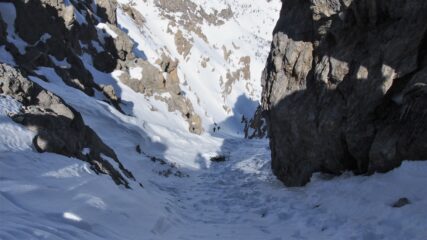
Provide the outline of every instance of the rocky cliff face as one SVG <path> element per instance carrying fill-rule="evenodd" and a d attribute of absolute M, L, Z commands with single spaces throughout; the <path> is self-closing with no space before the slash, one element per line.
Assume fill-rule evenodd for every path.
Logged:
<path fill-rule="evenodd" d="M 37 75 L 45 80 L 42 74 L 36 74 L 40 67 L 52 68 L 65 84 L 78 89 L 91 96 L 102 96 L 103 100 L 109 103 L 123 113 L 121 98 L 116 93 L 118 87 L 113 83 L 101 83 L 95 79 L 94 72 L 105 73 L 120 71 L 120 78 L 122 82 L 138 92 L 149 95 L 167 93 L 171 93 L 172 99 L 164 100 L 170 107 L 170 111 L 179 111 L 189 124 L 189 131 L 198 134 L 202 133 L 201 121 L 199 116 L 194 113 L 192 103 L 184 96 L 180 95 L 179 79 L 175 70 L 178 63 L 166 56 L 153 63 L 148 62 L 143 54 L 134 53 L 135 42 L 118 26 L 116 10 L 120 8 L 134 21 L 142 27 L 145 19 L 131 5 L 127 4 L 120 5 L 114 0 L 97 1 L 95 5 L 94 1 L 62 1 L 36 0 L 34 1 L 14 1 L 9 10 L 14 11 L 0 30 L 4 31 L 0 38 L 0 45 L 5 45 L 5 49 L 12 55 L 15 65 L 21 69 L 33 75 Z M 136 69 L 140 69 L 146 73 L 139 80 L 130 73 Z M 171 66 L 167 71 L 160 66 L 160 64 Z"/>
<path fill-rule="evenodd" d="M 58 79 L 66 85 L 79 90 L 90 96 L 98 95 L 102 99 L 121 111 L 121 100 L 116 96 L 113 85 L 96 83 L 85 58 L 91 59 L 93 68 L 101 72 L 111 72 L 133 57 L 131 53 L 131 43 L 124 40 L 120 42 L 109 36 L 99 27 L 116 24 L 116 18 L 115 9 L 117 4 L 113 1 L 98 1 L 98 6 L 90 1 L 63 1 L 35 0 L 33 1 L 7 1 L 1 5 L 0 13 L 0 94 L 10 96 L 21 103 L 23 107 L 19 113 L 10 117 L 15 121 L 27 127 L 36 133 L 33 142 L 35 149 L 39 152 L 50 152 L 76 158 L 87 162 L 96 173 L 108 174 L 116 184 L 129 187 L 128 180 L 134 178 L 131 172 L 127 170 L 117 157 L 113 149 L 106 145 L 90 127 L 86 126 L 79 112 L 65 103 L 61 98 L 32 81 L 36 79 L 46 83 Z"/>
<path fill-rule="evenodd" d="M 302 0 L 282 0 L 283 4 L 280 18 L 275 29 L 272 47 L 263 76 L 263 89 L 262 104 L 267 116 L 271 141 L 272 159 L 272 167 L 275 174 L 288 186 L 301 186 L 308 182 L 313 172 L 324 172 L 336 174 L 349 170 L 359 174 L 388 171 L 400 165 L 403 160 L 427 159 L 427 3 L 422 0 L 391 1 L 347 0 L 316 1 Z"/>
<path fill-rule="evenodd" d="M 39 152 L 50 152 L 72 157 L 88 162 L 93 170 L 97 173 L 108 174 L 116 184 L 129 187 L 128 181 L 124 176 L 134 180 L 132 173 L 123 166 L 112 149 L 106 145 L 90 127 L 86 126 L 81 116 L 76 110 L 64 103 L 62 99 L 23 76 L 21 72 L 11 66 L 4 64 L 0 64 L 0 94 L 8 95 L 12 97 L 23 105 L 20 112 L 10 116 L 14 121 L 23 125 L 36 132 L 33 142 L 35 149 Z M 119 167 L 119 171 L 112 165 L 116 163 Z M 111 164 L 107 159 L 113 160 Z"/>

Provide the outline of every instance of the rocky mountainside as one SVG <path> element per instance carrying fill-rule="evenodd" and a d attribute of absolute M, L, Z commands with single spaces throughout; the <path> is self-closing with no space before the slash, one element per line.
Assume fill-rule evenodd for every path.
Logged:
<path fill-rule="evenodd" d="M 263 77 L 263 92 L 262 103 L 267 115 L 272 151 L 272 167 L 275 174 L 288 186 L 301 186 L 308 182 L 313 172 L 321 171 L 338 175 L 347 169 L 359 174 L 388 171 L 400 165 L 403 160 L 414 160 L 427 159 L 427 3 L 421 0 L 407 1 L 366 1 L 362 0 L 336 1 L 283 0 L 283 6 L 280 17 L 275 29 L 272 47 Z"/>
<path fill-rule="evenodd" d="M 36 150 L 40 152 L 51 152 L 77 158 L 90 163 L 92 169 L 96 172 L 110 175 L 117 184 L 123 184 L 128 187 L 128 182 L 122 174 L 133 180 L 132 174 L 122 164 L 118 159 L 114 150 L 107 146 L 90 127 L 86 126 L 79 112 L 65 103 L 61 98 L 33 81 L 50 82 L 54 80 L 59 80 L 69 86 L 94 97 L 98 94 L 103 99 L 121 111 L 120 100 L 116 95 L 112 85 L 98 83 L 90 71 L 91 66 L 105 72 L 110 72 L 121 64 L 127 57 L 131 58 L 131 49 L 126 49 L 112 38 L 97 30 L 96 25 L 102 22 L 116 23 L 115 6 L 108 2 L 100 2 L 100 6 L 95 9 L 88 3 L 73 4 L 55 1 L 43 1 L 15 1 L 11 3 L 1 3 L 0 36 L 1 53 L 0 86 L 0 93 L 11 96 L 23 105 L 20 112 L 11 116 L 14 121 L 30 128 L 36 132 L 33 142 Z M 121 171 L 115 169 L 113 164 L 117 164 Z M 93 61 L 92 65 L 88 65 L 88 60 Z"/>
<path fill-rule="evenodd" d="M 165 55 L 177 61 L 177 77 L 181 83 L 181 90 L 194 107 L 190 116 L 199 116 L 194 120 L 188 121 L 197 123 L 194 130 L 196 133 L 207 132 L 214 133 L 218 130 L 240 134 L 244 132 L 247 137 L 260 137 L 265 136 L 265 127 L 261 119 L 251 119 L 258 105 L 262 90 L 259 83 L 268 53 L 268 49 L 271 39 L 271 30 L 276 22 L 280 5 L 280 1 L 254 1 L 246 2 L 234 0 L 209 1 L 203 0 L 187 0 L 171 1 L 155 0 L 153 1 L 135 1 L 133 7 L 139 10 L 144 17 L 144 23 L 128 30 L 128 35 L 139 43 L 138 47 L 141 51 L 145 51 L 149 61 L 153 62 Z M 187 111 L 182 111 L 180 107 L 170 103 L 164 96 L 160 100 L 168 102 L 169 108 L 173 111 L 177 109 L 187 115 Z M 123 15 L 122 21 L 124 26 L 127 19 Z M 123 14 L 126 15 L 126 7 Z"/>
<path fill-rule="evenodd" d="M 117 1 L 113 0 L 91 1 L 62 1 L 37 0 L 33 1 L 8 1 L 1 3 L 0 14 L 1 93 L 11 96 L 25 106 L 20 114 L 28 117 L 13 118 L 19 123 L 32 127 L 37 133 L 33 141 L 36 149 L 41 152 L 51 152 L 75 157 L 90 163 L 97 172 L 111 174 L 115 182 L 127 185 L 127 180 L 113 167 L 117 162 L 123 174 L 133 180 L 132 174 L 122 164 L 112 149 L 105 145 L 95 132 L 86 126 L 79 113 L 79 106 L 68 106 L 57 89 L 81 92 L 90 97 L 108 104 L 123 115 L 143 120 L 145 125 L 160 124 L 166 128 L 200 135 L 204 133 L 240 135 L 244 133 L 247 137 L 264 136 L 265 127 L 261 119 L 255 121 L 250 118 L 257 108 L 261 90 L 259 83 L 261 69 L 267 56 L 270 30 L 263 25 L 269 23 L 271 29 L 275 21 L 273 12 L 278 11 L 278 3 L 267 3 L 264 11 L 257 10 L 248 4 L 230 0 L 212 4 L 205 1 Z M 220 29 L 231 33 L 226 39 L 217 35 Z M 262 21 L 247 21 L 245 19 L 263 15 Z M 129 91 L 140 100 L 136 103 L 125 91 Z M 154 130 L 149 135 L 160 134 Z"/>

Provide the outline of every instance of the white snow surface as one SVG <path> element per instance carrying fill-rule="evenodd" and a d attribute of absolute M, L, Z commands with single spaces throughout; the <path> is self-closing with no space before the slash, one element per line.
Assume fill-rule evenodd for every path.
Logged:
<path fill-rule="evenodd" d="M 260 97 L 260 76 L 269 48 L 269 39 L 280 8 L 280 1 L 193 0 L 209 12 L 230 5 L 235 13 L 234 18 L 221 27 L 204 25 L 203 29 L 209 40 L 209 45 L 194 35 L 195 45 L 186 59 L 176 52 L 172 35 L 166 33 L 167 22 L 159 17 L 159 12 L 152 0 L 136 1 L 136 6 L 146 19 L 147 26 L 138 26 L 118 8 L 118 22 L 137 43 L 136 49 L 153 63 L 164 51 L 179 60 L 179 73 L 183 89 L 204 121 L 205 133 L 200 136 L 189 133 L 187 124 L 179 113 L 169 111 L 165 103 L 135 92 L 119 81 L 120 71 L 107 74 L 97 71 L 92 65 L 92 59 L 87 55 L 82 56 L 85 65 L 99 84 L 112 84 L 123 102 L 122 108 L 128 114 L 122 114 L 99 98 L 90 97 L 78 90 L 65 85 L 52 68 L 40 68 L 37 73 L 46 77 L 49 83 L 32 76 L 31 79 L 59 96 L 81 113 L 85 121 L 116 153 L 121 162 L 134 174 L 136 181 L 130 181 L 131 189 L 116 186 L 109 176 L 95 174 L 85 162 L 50 153 L 39 154 L 32 147 L 33 132 L 12 121 L 8 115 L 19 112 L 21 105 L 10 97 L 0 95 L 0 240 L 42 239 L 93 240 L 99 239 L 120 240 L 162 239 L 181 240 L 219 239 L 272 240 L 305 239 L 362 239 L 367 240 L 388 239 L 427 239 L 427 162 L 406 162 L 399 168 L 388 173 L 369 176 L 354 176 L 348 172 L 332 179 L 317 173 L 306 187 L 288 189 L 274 177 L 270 169 L 270 154 L 267 140 L 246 140 L 242 138 L 240 120 L 242 115 L 251 116 Z M 237 80 L 230 94 L 223 96 L 219 78 L 237 67 L 240 56 L 251 55 L 251 80 Z M 13 63 L 13 58 L 0 45 L 0 62 Z M 393 204 L 402 197 L 408 198 L 411 203 L 401 208 L 392 208 Z M 231 61 L 223 60 L 222 45 L 234 51 Z M 210 157 L 225 154 L 227 161 L 220 163 L 210 162 Z M 209 129 L 214 122 L 224 126 L 220 132 L 213 133 Z M 151 161 L 149 155 L 166 160 L 166 165 Z M 208 68 L 201 67 L 199 60 L 209 56 Z M 9 9 L 8 18 L 14 19 L 14 9 Z M 133 68 L 135 79 L 143 72 Z M 107 25 L 98 26 L 113 35 Z M 136 145 L 141 145 L 142 155 L 135 150 Z M 164 177 L 164 171 L 172 170 L 170 177 Z M 56 62 L 65 68 L 69 62 Z M 13 30 L 10 20 L 7 28 Z"/>
<path fill-rule="evenodd" d="M 104 23 L 99 23 L 96 27 L 99 29 L 105 30 L 107 34 L 114 38 L 117 38 L 118 35 L 106 24 Z"/>
<path fill-rule="evenodd" d="M 138 79 L 138 80 L 142 79 L 143 75 L 143 68 L 139 67 L 132 67 L 134 68 L 130 68 L 130 77 L 134 79 Z"/>
<path fill-rule="evenodd" d="M 0 93 L 0 155 L 5 152 L 18 152 L 31 149 L 32 141 L 33 136 L 34 138 L 34 133 L 28 130 L 24 127 L 16 124 L 11 120 L 10 115 L 18 113 L 21 106 L 18 102 L 12 99 L 11 97 L 2 95 Z"/>

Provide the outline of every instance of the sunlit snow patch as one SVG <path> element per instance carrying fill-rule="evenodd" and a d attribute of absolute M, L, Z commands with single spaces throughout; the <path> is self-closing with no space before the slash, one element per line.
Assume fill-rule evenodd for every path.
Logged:
<path fill-rule="evenodd" d="M 24 150 L 31 149 L 32 144 L 32 140 L 35 134 L 24 127 L 12 121 L 9 116 L 18 113 L 21 106 L 21 104 L 9 96 L 0 95 L 0 152 L 16 151 L 20 151 Z"/>
<path fill-rule="evenodd" d="M 102 29 L 106 31 L 111 37 L 116 38 L 118 37 L 117 33 L 114 32 L 107 24 L 103 23 L 99 23 L 96 27 L 99 29 Z"/>
<path fill-rule="evenodd" d="M 130 75 L 132 79 L 142 79 L 143 69 L 140 67 L 133 67 L 135 68 L 130 68 Z"/>
<path fill-rule="evenodd" d="M 79 222 L 83 220 L 80 217 L 73 213 L 69 212 L 64 212 L 63 214 L 63 218 L 73 221 Z"/>

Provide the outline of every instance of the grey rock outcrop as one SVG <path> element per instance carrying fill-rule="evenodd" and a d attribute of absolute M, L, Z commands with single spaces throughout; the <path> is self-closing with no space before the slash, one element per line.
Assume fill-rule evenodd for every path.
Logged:
<path fill-rule="evenodd" d="M 94 67 L 98 70 L 104 72 L 112 72 L 118 65 L 118 51 L 115 47 L 114 39 L 95 26 L 100 23 L 111 24 L 116 22 L 115 1 L 111 0 L 99 1 L 95 5 L 88 1 L 72 1 L 52 0 L 35 0 L 33 1 L 13 1 L 16 11 L 15 27 L 16 33 L 27 45 L 24 52 L 20 51 L 10 42 L 0 40 L 0 44 L 5 44 L 7 49 L 13 56 L 17 66 L 34 75 L 34 71 L 41 67 L 53 68 L 66 84 L 82 91 L 91 96 L 97 91 L 102 92 L 101 86 L 97 84 L 83 59 L 82 55 L 86 54 L 92 58 Z M 114 106 L 118 107 L 115 101 L 106 97 Z"/>
<path fill-rule="evenodd" d="M 118 4 L 117 4 L 116 0 L 98 0 L 96 1 L 97 7 L 97 15 L 101 16 L 103 19 L 107 19 L 109 23 L 114 24 L 118 23 L 117 22 L 116 9 Z"/>
<path fill-rule="evenodd" d="M 403 160 L 416 160 L 427 159 L 427 2 L 420 0 L 389 1 L 349 0 L 344 1 L 334 0 L 282 0 L 283 4 L 280 18 L 275 29 L 271 51 L 262 79 L 263 91 L 262 106 L 267 117 L 272 155 L 272 169 L 276 176 L 288 186 L 300 186 L 306 184 L 314 172 L 324 172 L 336 174 L 349 170 L 359 174 L 388 171 L 400 165 Z"/>
<path fill-rule="evenodd" d="M 95 173 L 109 174 L 115 183 L 129 187 L 128 179 L 134 179 L 132 173 L 126 169 L 118 159 L 114 151 L 104 143 L 94 131 L 90 127 L 86 126 L 80 114 L 71 107 L 66 104 L 62 99 L 33 82 L 24 77 L 20 71 L 6 64 L 0 64 L 0 93 L 11 96 L 22 103 L 23 107 L 19 113 L 10 117 L 16 122 L 26 126 L 37 133 L 33 141 L 34 146 L 38 152 L 50 152 L 79 159 L 88 162 Z M 119 166 L 119 171 L 106 159 L 109 158 Z"/>
<path fill-rule="evenodd" d="M 191 102 L 183 93 L 180 87 L 180 80 L 178 76 L 178 61 L 175 61 L 163 54 L 160 60 L 159 58 L 156 62 L 160 68 L 156 67 L 148 62 L 141 59 L 138 59 L 132 63 L 128 63 L 127 67 L 134 68 L 140 68 L 143 73 L 140 79 L 135 79 L 127 73 L 121 75 L 120 80 L 136 92 L 142 93 L 146 96 L 153 96 L 158 100 L 165 102 L 168 106 L 168 111 L 172 112 L 176 111 L 180 112 L 182 116 L 189 124 L 189 131 L 196 134 L 202 134 L 203 130 L 201 118 L 195 112 Z"/>
<path fill-rule="evenodd" d="M 258 107 L 252 118 L 250 119 L 243 118 L 241 122 L 241 123 L 245 124 L 244 129 L 245 138 L 250 139 L 261 139 L 266 137 L 267 133 L 267 126 L 263 115 L 264 111 L 262 110 L 261 106 L 258 106 Z M 253 133 L 250 133 L 250 129 L 251 131 Z"/>
<path fill-rule="evenodd" d="M 142 14 L 131 5 L 129 4 L 123 4 L 121 6 L 124 12 L 126 12 L 128 16 L 129 16 L 137 23 L 138 27 L 140 27 L 142 28 L 146 22 L 146 20 Z"/>

